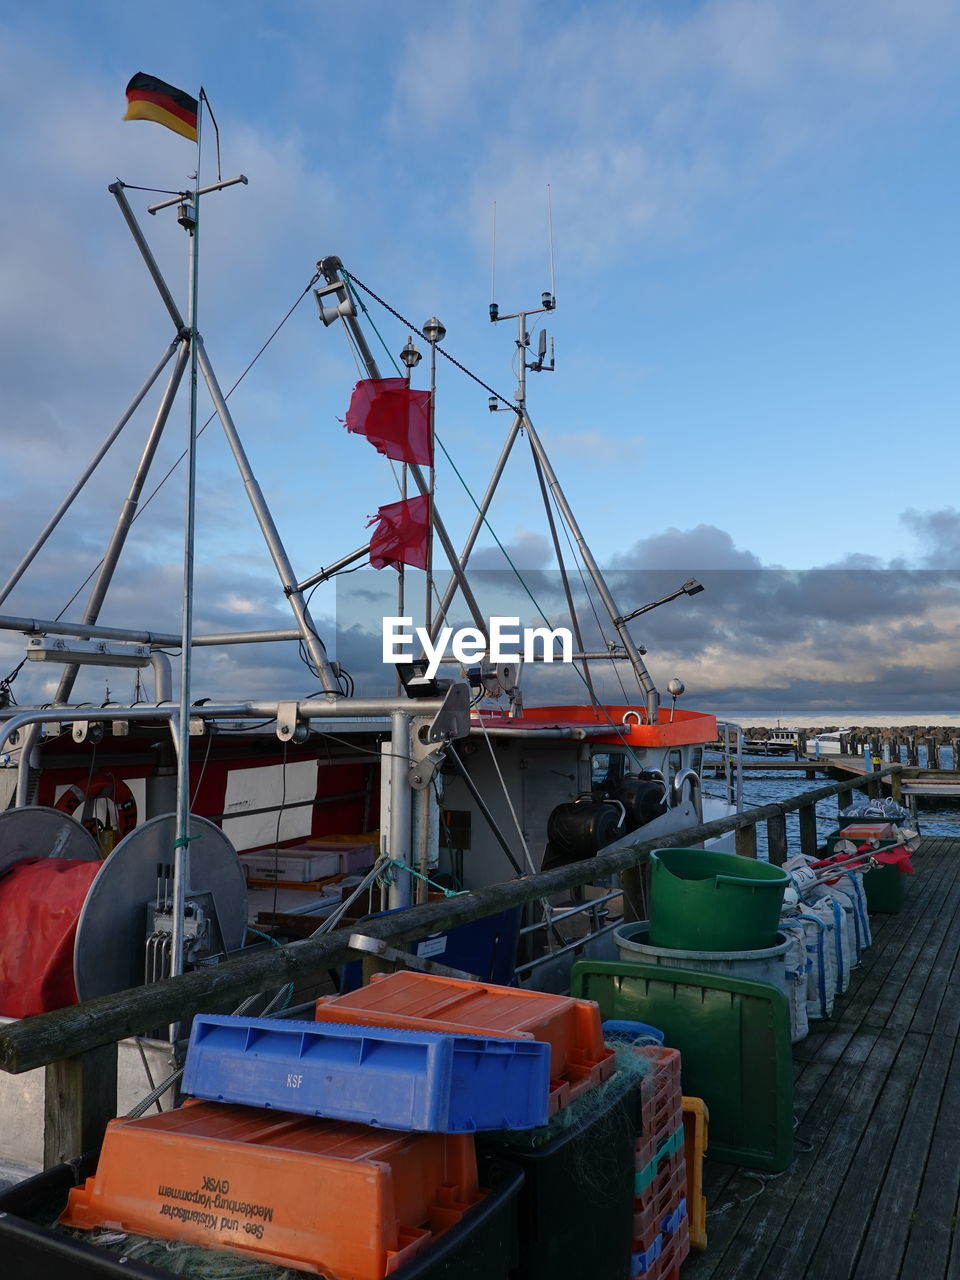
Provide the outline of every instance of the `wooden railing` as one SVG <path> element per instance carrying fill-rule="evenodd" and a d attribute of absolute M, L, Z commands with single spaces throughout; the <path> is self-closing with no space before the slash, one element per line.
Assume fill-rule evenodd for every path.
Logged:
<path fill-rule="evenodd" d="M 240 956 L 223 964 L 0 1026 L 0 1071 L 16 1074 L 39 1067 L 46 1068 L 44 1160 L 47 1167 L 98 1147 L 106 1124 L 116 1113 L 117 1041 L 202 1013 L 234 1007 L 246 997 L 290 983 L 301 985 L 316 983 L 334 966 L 356 955 L 348 946 L 357 925 L 327 934 Z M 651 839 L 642 840 L 642 828 L 630 845 L 563 868 L 507 882 L 364 922 L 361 931 L 370 937 L 401 944 L 620 873 L 627 918 L 639 918 L 642 900 L 639 869 L 655 848 L 683 847 L 735 830 L 737 852 L 756 857 L 756 828 L 765 822 L 770 861 L 780 864 L 786 857 L 786 814 L 799 813 L 801 852 L 816 852 L 816 803 L 836 795 L 839 809 L 850 803 L 854 789 L 879 795 L 884 777 L 890 778 L 895 796 L 903 766 L 891 764 L 873 773 L 817 788 L 786 800 Z"/>

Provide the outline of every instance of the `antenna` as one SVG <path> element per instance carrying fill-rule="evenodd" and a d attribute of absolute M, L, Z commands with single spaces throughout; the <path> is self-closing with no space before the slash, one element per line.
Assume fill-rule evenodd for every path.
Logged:
<path fill-rule="evenodd" d="M 491 321 L 496 321 L 499 314 L 499 309 L 495 300 L 496 288 L 495 282 L 496 268 L 496 202 L 494 199 L 492 209 L 492 251 L 491 274 L 491 299 L 489 313 Z"/>
<path fill-rule="evenodd" d="M 552 207 L 552 199 L 551 186 L 548 182 L 547 191 L 548 233 L 550 268 L 551 292 L 552 299 L 556 299 L 554 245 L 553 232 Z"/>

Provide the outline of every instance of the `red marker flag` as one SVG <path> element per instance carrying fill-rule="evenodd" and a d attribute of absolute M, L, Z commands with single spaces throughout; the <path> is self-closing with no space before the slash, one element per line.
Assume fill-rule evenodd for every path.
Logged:
<path fill-rule="evenodd" d="M 370 562 L 373 568 L 380 569 L 388 565 L 398 566 L 405 564 L 422 569 L 426 569 L 430 521 L 428 496 L 422 495 L 382 506 L 368 524 L 380 521 L 370 541 Z"/>
<path fill-rule="evenodd" d="M 431 392 L 409 388 L 404 378 L 384 378 L 359 381 L 354 389 L 345 422 L 348 431 L 363 435 L 383 454 L 392 460 L 430 466 L 433 462 L 430 433 Z"/>
<path fill-rule="evenodd" d="M 159 123 L 196 143 L 199 105 L 197 99 L 163 81 L 141 72 L 132 77 L 126 88 L 128 105 L 124 120 L 145 120 Z"/>

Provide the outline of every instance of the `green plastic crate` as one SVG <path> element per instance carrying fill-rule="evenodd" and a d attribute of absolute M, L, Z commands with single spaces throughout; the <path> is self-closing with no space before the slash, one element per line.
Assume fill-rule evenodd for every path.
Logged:
<path fill-rule="evenodd" d="M 793 1156 L 793 1081 L 789 1008 L 785 995 L 773 986 L 720 975 L 622 962 L 578 961 L 572 969 L 570 994 L 598 1002 L 602 1018 L 644 1020 L 664 1030 L 666 1045 L 680 1050 L 683 1094 L 703 1098 L 710 1113 L 710 1158 L 776 1173 L 786 1168 Z"/>

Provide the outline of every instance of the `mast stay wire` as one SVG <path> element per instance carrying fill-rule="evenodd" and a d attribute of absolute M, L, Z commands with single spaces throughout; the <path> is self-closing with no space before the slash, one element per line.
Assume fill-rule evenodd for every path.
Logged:
<path fill-rule="evenodd" d="M 224 395 L 226 401 L 240 385 L 280 332 L 302 301 L 320 278 L 320 273 L 316 272 L 268 337 Z M 160 480 L 149 495 L 139 506 L 131 521 L 135 522 L 149 505 L 187 456 L 185 449 Z M 105 561 L 101 558 L 56 615 L 54 620 L 59 621 L 99 570 Z M 197 431 L 198 439 L 217 415 L 215 409 Z M 7 683 L 15 678 L 24 664 L 24 660 L 0 683 Z"/>
<path fill-rule="evenodd" d="M 365 292 L 404 325 L 418 334 L 424 341 L 428 341 L 425 334 L 405 316 L 394 308 L 357 277 L 351 273 L 341 263 L 341 271 L 349 286 L 354 284 Z M 545 613 L 484 514 L 483 523 L 543 621 L 550 625 Z M 469 377 L 507 407 L 522 415 L 519 407 L 501 395 L 460 362 L 438 345 L 437 351 Z M 468 484 L 453 461 L 440 436 L 436 434 L 435 441 L 439 446 L 478 513 L 480 507 Z M 574 668 L 588 692 L 591 702 L 614 724 L 600 702 L 590 683 L 575 663 Z M 615 672 L 626 702 L 628 701 L 625 688 L 614 663 Z M 566 538 L 570 541 L 569 532 L 560 512 Z M 582 581 L 583 575 L 574 552 L 574 556 Z M 588 597 L 596 617 L 596 611 L 588 591 Z M 603 635 L 602 627 L 597 617 L 598 626 Z M 364 313 L 369 316 L 369 311 L 363 306 Z"/>
<path fill-rule="evenodd" d="M 581 561 L 570 535 L 570 531 L 562 518 L 562 514 L 557 507 L 560 520 L 583 590 L 592 612 L 602 641 L 609 649 L 610 643 L 607 638 L 590 586 L 585 578 Z M 623 695 L 625 705 L 629 705 L 629 698 L 619 671 L 617 660 L 611 660 L 614 673 Z M 552 500 L 556 505 L 556 497 L 552 494 Z"/>
<path fill-rule="evenodd" d="M 429 340 L 424 332 L 378 295 L 374 291 L 341 265 L 341 271 L 347 281 L 356 285 L 365 292 L 410 330 L 429 343 Z M 518 406 L 512 401 L 499 393 L 438 344 L 436 350 L 442 356 L 498 400 L 505 407 L 515 412 L 520 413 Z"/>

